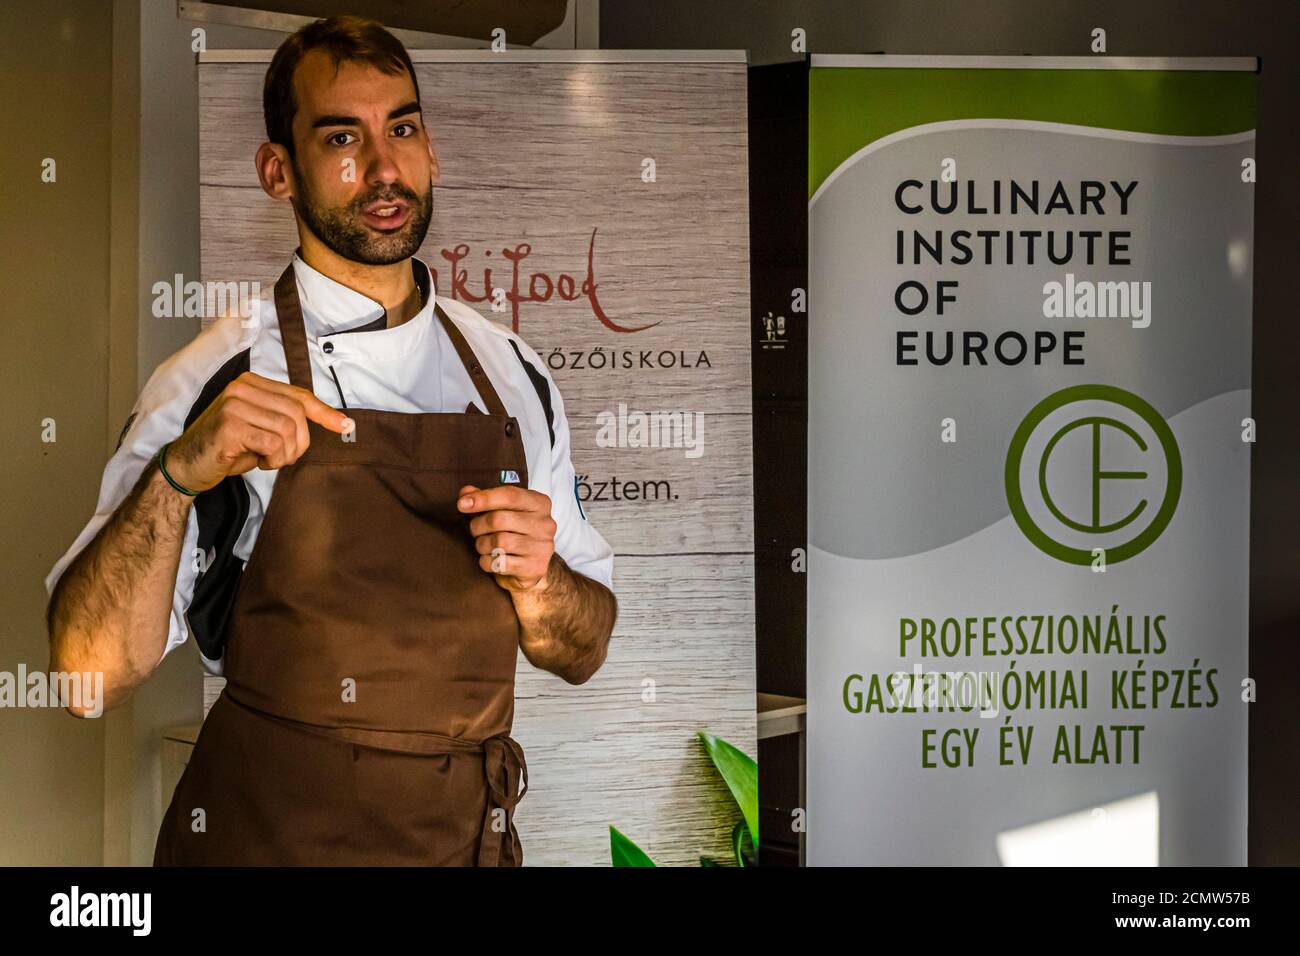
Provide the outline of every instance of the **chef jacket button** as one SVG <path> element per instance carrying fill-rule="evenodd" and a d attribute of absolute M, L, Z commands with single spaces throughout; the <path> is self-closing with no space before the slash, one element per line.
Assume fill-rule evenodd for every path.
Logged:
<path fill-rule="evenodd" d="M 332 353 L 334 350 L 334 345 L 331 341 L 326 341 L 322 347 L 324 352 L 328 354 Z"/>

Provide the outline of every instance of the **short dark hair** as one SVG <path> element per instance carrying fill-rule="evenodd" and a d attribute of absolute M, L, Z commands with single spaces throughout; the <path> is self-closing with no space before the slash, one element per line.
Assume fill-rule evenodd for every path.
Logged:
<path fill-rule="evenodd" d="M 419 86 L 410 57 L 402 43 L 375 20 L 351 15 L 338 15 L 312 22 L 286 38 L 276 51 L 265 76 L 263 94 L 264 120 L 269 141 L 284 146 L 293 157 L 292 123 L 297 110 L 293 89 L 293 74 L 299 62 L 310 51 L 319 49 L 329 54 L 337 68 L 343 61 L 358 61 L 368 63 L 388 74 L 397 75 L 404 69 L 409 73 L 419 102 Z"/>

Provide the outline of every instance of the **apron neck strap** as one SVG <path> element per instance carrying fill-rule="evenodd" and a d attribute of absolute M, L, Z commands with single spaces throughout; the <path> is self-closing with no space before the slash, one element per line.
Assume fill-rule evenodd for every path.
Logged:
<path fill-rule="evenodd" d="M 298 294 L 295 269 L 292 260 L 276 283 L 274 292 L 277 318 L 280 329 L 290 383 L 312 393 L 313 389 L 311 368 L 306 339 L 305 327 Z"/>
<path fill-rule="evenodd" d="M 435 313 L 453 344 L 472 382 L 487 406 L 488 415 L 507 416 L 506 410 L 490 379 L 477 359 L 471 347 L 458 327 L 435 301 L 434 305 Z"/>
<path fill-rule="evenodd" d="M 311 392 L 313 388 L 311 367 L 294 266 L 291 261 L 275 285 L 275 303 L 290 383 Z M 495 388 L 458 327 L 435 301 L 434 310 L 455 349 L 473 384 L 484 401 L 489 415 L 507 416 L 507 412 Z"/>

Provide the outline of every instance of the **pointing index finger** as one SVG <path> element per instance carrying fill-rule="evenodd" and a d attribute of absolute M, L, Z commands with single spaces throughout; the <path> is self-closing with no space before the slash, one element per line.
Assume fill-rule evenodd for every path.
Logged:
<path fill-rule="evenodd" d="M 301 390 L 300 400 L 307 418 L 337 433 L 344 433 L 351 427 L 352 421 L 345 413 L 326 404 L 314 395 Z"/>
<path fill-rule="evenodd" d="M 344 433 L 351 427 L 352 421 L 347 415 L 323 402 L 307 389 L 289 383 L 267 378 L 256 374 L 251 374 L 254 383 L 259 387 L 285 395 L 294 399 L 302 406 L 306 418 L 338 433 Z"/>

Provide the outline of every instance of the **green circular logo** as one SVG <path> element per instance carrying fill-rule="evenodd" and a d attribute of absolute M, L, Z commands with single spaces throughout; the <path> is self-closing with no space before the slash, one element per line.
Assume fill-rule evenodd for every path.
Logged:
<path fill-rule="evenodd" d="M 1172 518 L 1180 495 L 1182 476 L 1181 456 L 1171 429 L 1155 408 L 1137 395 L 1115 386 L 1093 384 L 1074 386 L 1055 392 L 1035 406 L 1018 427 L 1008 449 L 1005 467 L 1006 494 L 1013 517 L 1026 537 L 1043 552 L 1064 562 L 1087 566 L 1094 561 L 1094 549 L 1077 547 L 1055 539 L 1036 522 L 1025 502 L 1028 491 L 1057 522 L 1080 535 L 1094 535 L 1112 540 L 1128 527 L 1134 532 L 1118 544 L 1098 545 L 1110 565 L 1139 554 L 1159 537 Z M 1109 482 L 1150 480 L 1149 471 L 1108 471 L 1102 466 L 1101 441 L 1108 430 L 1145 454 L 1157 453 L 1137 430 L 1120 418 L 1093 410 L 1078 416 L 1057 428 L 1043 446 L 1034 467 L 1035 482 L 1029 483 L 1022 474 L 1023 458 L 1031 439 L 1049 415 L 1074 403 L 1110 403 L 1118 407 L 1118 414 L 1133 413 L 1153 431 L 1164 459 L 1166 482 L 1158 506 L 1152 507 L 1149 499 L 1144 497 L 1125 515 L 1109 522 L 1102 519 L 1102 497 Z M 1091 438 L 1091 513 L 1083 517 L 1068 514 L 1054 499 L 1048 478 L 1048 462 L 1061 441 L 1083 428 Z"/>

